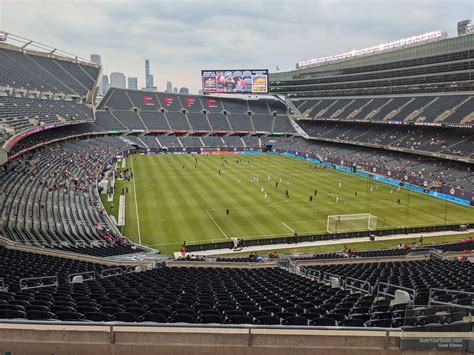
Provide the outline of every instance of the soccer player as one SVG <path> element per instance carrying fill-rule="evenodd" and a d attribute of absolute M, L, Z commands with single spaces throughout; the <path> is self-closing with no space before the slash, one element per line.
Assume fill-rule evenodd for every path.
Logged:
<path fill-rule="evenodd" d="M 275 188 L 278 188 L 278 181 L 276 181 L 275 184 Z"/>
<path fill-rule="evenodd" d="M 358 193 L 357 190 L 354 194 L 355 198 L 357 198 Z"/>
<path fill-rule="evenodd" d="M 400 206 L 401 201 L 400 197 L 397 201 L 397 205 L 398 203 Z"/>
<path fill-rule="evenodd" d="M 286 197 L 289 198 L 289 192 L 287 188 L 286 191 Z"/>
<path fill-rule="evenodd" d="M 221 170 L 219 168 L 218 172 L 218 176 L 222 175 L 221 174 Z"/>
<path fill-rule="evenodd" d="M 314 195 L 316 198 L 318 191 L 316 188 L 314 191 Z"/>
<path fill-rule="evenodd" d="M 312 202 L 313 198 L 313 197 L 311 194 L 309 197 L 309 201 Z"/>
<path fill-rule="evenodd" d="M 336 202 L 338 203 L 340 199 L 339 195 L 337 193 L 336 195 Z"/>
<path fill-rule="evenodd" d="M 226 215 L 229 215 L 230 214 L 230 210 L 228 209 L 226 209 Z"/>
<path fill-rule="evenodd" d="M 338 184 L 338 188 L 341 189 L 342 185 L 342 184 L 340 181 Z"/>

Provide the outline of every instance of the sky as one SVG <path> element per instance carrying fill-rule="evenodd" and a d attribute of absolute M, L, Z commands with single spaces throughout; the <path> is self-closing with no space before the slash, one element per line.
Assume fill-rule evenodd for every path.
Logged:
<path fill-rule="evenodd" d="M 150 59 L 152 73 L 159 91 L 166 89 L 166 81 L 172 81 L 175 87 L 187 86 L 196 94 L 201 87 L 200 69 L 225 69 L 268 68 L 273 73 L 278 65 L 281 71 L 295 69 L 295 62 L 343 53 L 353 49 L 360 49 L 435 30 L 447 31 L 450 36 L 456 36 L 456 21 L 474 18 L 474 0 L 347 0 L 343 1 L 289 0 L 117 0 L 0 0 L 0 30 L 38 41 L 87 59 L 92 52 L 102 56 L 103 71 L 107 74 L 116 71 L 138 77 L 139 87 L 144 86 L 144 59 Z"/>

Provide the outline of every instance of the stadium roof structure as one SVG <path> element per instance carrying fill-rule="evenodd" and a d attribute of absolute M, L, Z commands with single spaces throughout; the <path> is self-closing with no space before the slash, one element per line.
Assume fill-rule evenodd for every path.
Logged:
<path fill-rule="evenodd" d="M 414 46 L 441 40 L 447 38 L 447 33 L 440 31 L 433 31 L 414 36 L 375 46 L 358 50 L 352 50 L 342 54 L 313 59 L 296 63 L 296 69 L 302 69 L 317 66 L 327 63 L 332 63 L 356 58 L 380 53 Z"/>
<path fill-rule="evenodd" d="M 413 41 L 408 45 L 393 45 L 389 44 L 380 46 L 381 50 L 375 50 L 374 47 L 357 51 L 351 55 L 341 55 L 327 58 L 334 58 L 332 60 L 323 58 L 318 60 L 314 63 L 302 62 L 307 64 L 303 67 L 284 72 L 270 73 L 270 86 L 272 82 L 294 80 L 310 78 L 319 76 L 318 74 L 324 72 L 337 71 L 348 68 L 354 68 L 393 62 L 403 61 L 440 55 L 447 55 L 459 52 L 468 51 L 474 49 L 474 33 L 470 33 L 462 36 L 450 37 L 441 37 L 435 40 L 433 38 L 423 41 Z"/>
<path fill-rule="evenodd" d="M 73 54 L 52 46 L 23 37 L 6 31 L 0 30 L 0 45 L 8 48 L 19 49 L 22 51 L 27 51 L 34 52 L 34 54 L 45 54 L 50 57 L 55 57 L 61 59 L 71 60 L 77 62 L 82 62 L 86 64 L 95 66 L 100 67 L 99 65 L 79 56 Z"/>

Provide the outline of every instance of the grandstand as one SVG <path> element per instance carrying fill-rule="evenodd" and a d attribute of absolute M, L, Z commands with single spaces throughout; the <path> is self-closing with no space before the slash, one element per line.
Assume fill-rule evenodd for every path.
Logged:
<path fill-rule="evenodd" d="M 79 353 L 85 342 L 97 353 L 108 353 L 114 348 L 116 335 L 121 346 L 143 350 L 151 343 L 159 349 L 206 344 L 271 353 L 276 348 L 264 345 L 282 341 L 281 350 L 290 353 L 296 341 L 317 348 L 307 334 L 321 342 L 329 335 L 333 336 L 321 349 L 338 352 L 340 339 L 357 344 L 357 351 L 399 351 L 411 331 L 464 338 L 472 331 L 474 303 L 473 219 L 474 193 L 474 96 L 472 74 L 474 34 L 449 38 L 437 32 L 424 41 L 381 52 L 363 51 L 353 58 L 337 57 L 298 63 L 296 70 L 270 75 L 270 94 L 260 98 L 177 94 L 113 88 L 95 105 L 101 67 L 80 59 L 18 47 L 0 42 L 0 166 L 0 341 L 18 352 L 33 353 L 10 328 L 23 332 L 34 323 L 33 343 L 39 337 L 56 349 L 59 344 L 83 331 L 83 342 L 65 353 Z M 364 221 L 357 228 L 316 230 L 316 214 L 339 221 L 349 216 L 371 215 L 375 209 L 383 225 Z M 257 254 L 309 242 L 313 247 L 329 241 L 334 244 L 334 251 L 304 255 Z M 339 251 L 344 244 L 376 239 L 394 243 L 412 237 L 414 242 L 397 247 Z M 282 195 L 261 205 L 255 198 L 281 183 Z M 449 233 L 460 236 L 452 242 L 415 244 Z M 254 222 L 257 235 L 238 234 Z M 59 324 L 63 335 L 41 333 Z M 315 211 L 306 200 L 310 189 L 310 202 L 320 193 Z M 237 216 L 235 220 L 213 214 L 216 210 Z M 185 334 L 193 339 L 169 338 L 174 332 Z M 250 255 L 222 256 L 234 251 Z"/>
<path fill-rule="evenodd" d="M 103 99 L 97 109 L 96 115 L 100 117 L 100 123 L 95 123 L 105 130 L 114 130 L 139 132 L 182 133 L 197 135 L 205 133 L 251 135 L 260 132 L 267 134 L 294 134 L 295 132 L 286 114 L 286 108 L 282 102 L 267 99 L 251 100 L 239 100 L 223 98 L 216 98 L 212 99 L 197 96 L 173 94 L 151 94 L 144 92 L 112 88 Z"/>

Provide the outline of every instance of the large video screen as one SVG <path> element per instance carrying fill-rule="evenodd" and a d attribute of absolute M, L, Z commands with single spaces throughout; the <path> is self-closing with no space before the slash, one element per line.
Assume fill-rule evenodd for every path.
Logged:
<path fill-rule="evenodd" d="M 263 94 L 268 93 L 268 70 L 265 69 L 251 70 L 202 70 L 201 72 L 203 92 L 206 94 L 221 93 L 244 93 Z"/>

